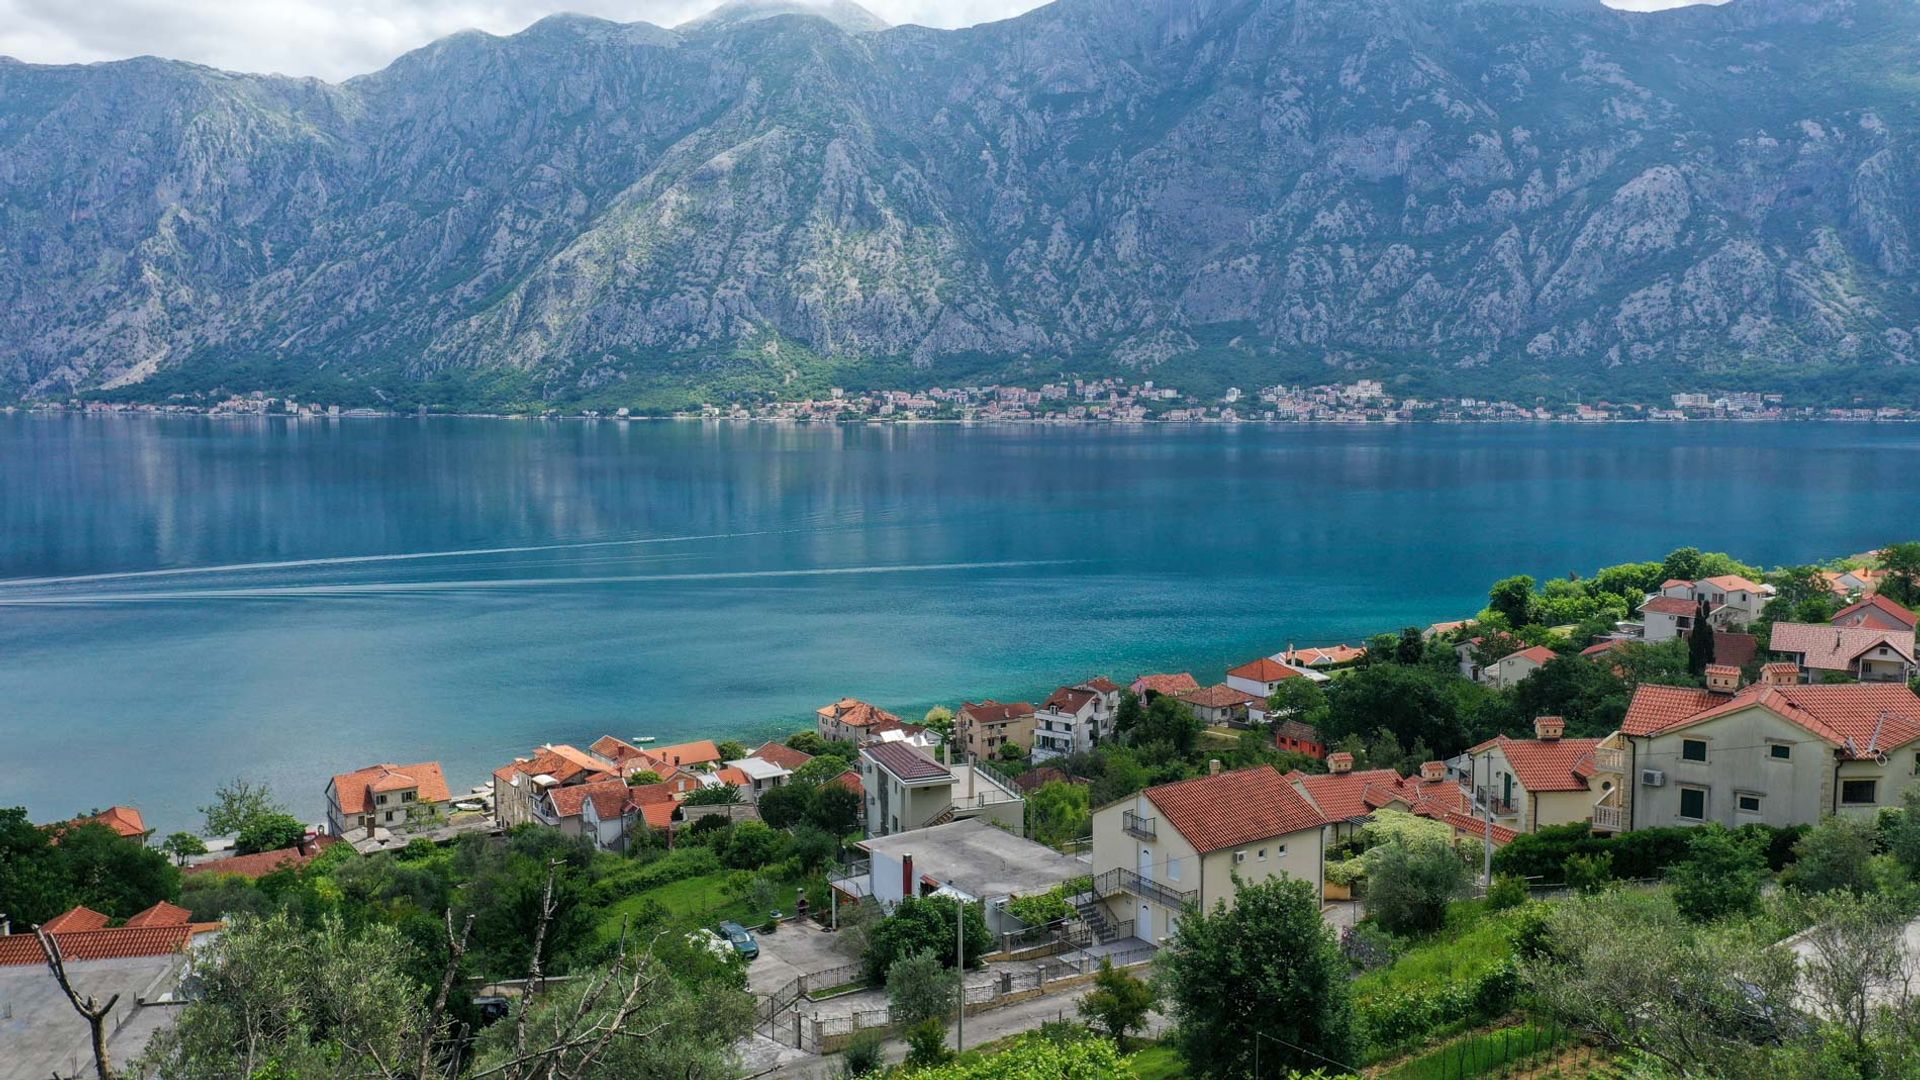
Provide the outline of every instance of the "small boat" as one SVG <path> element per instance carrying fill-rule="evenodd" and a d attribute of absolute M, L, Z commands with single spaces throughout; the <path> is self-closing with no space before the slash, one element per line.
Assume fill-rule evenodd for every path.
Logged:
<path fill-rule="evenodd" d="M 651 736 L 635 736 L 632 741 L 637 744 L 647 744 L 656 742 L 658 738 Z"/>

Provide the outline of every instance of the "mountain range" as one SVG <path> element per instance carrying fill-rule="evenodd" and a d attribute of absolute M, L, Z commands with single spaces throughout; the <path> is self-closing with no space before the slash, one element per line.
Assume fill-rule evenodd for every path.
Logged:
<path fill-rule="evenodd" d="M 457 33 L 346 83 L 231 73 L 157 58 L 61 67 L 0 60 L 0 397 L 160 396 L 255 389 L 397 400 L 680 402 L 842 385 L 932 385 L 943 379 L 1117 373 L 1243 384 L 1378 377 L 1416 386 L 1634 389 L 1718 380 L 1908 386 L 1920 352 L 1920 7 L 1909 0 L 1748 0 L 1648 14 L 1616 11 L 1591 0 L 1060 0 L 1015 19 L 959 30 L 887 26 L 849 1 L 747 0 L 675 29 L 556 15 L 511 36 Z"/>

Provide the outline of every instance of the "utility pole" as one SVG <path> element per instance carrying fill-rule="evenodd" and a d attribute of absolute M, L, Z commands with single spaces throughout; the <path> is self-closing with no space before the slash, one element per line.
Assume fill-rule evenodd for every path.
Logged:
<path fill-rule="evenodd" d="M 956 895 L 956 961 L 958 1008 L 956 1026 L 955 1048 L 956 1052 L 964 1048 L 965 989 L 964 976 L 965 969 L 964 952 L 964 923 L 965 903 Z"/>

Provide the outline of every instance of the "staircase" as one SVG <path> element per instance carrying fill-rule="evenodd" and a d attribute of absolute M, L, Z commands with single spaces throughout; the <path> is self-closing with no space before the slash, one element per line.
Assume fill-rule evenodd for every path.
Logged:
<path fill-rule="evenodd" d="M 1112 942 L 1118 936 L 1116 930 L 1100 905 L 1084 895 L 1075 898 L 1075 907 L 1080 918 L 1088 927 L 1097 943 L 1104 945 Z"/>
<path fill-rule="evenodd" d="M 955 804 L 949 803 L 943 810 L 930 819 L 921 827 L 926 828 L 950 823 L 955 820 L 956 808 Z"/>

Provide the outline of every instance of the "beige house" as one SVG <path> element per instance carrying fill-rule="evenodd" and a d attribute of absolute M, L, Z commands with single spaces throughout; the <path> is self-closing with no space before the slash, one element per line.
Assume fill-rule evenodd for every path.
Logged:
<path fill-rule="evenodd" d="M 1479 681 L 1498 688 L 1509 688 L 1530 676 L 1541 667 L 1557 658 L 1557 653 L 1544 646 L 1534 646 L 1506 655 L 1480 673 Z"/>
<path fill-rule="evenodd" d="M 992 819 L 1019 836 L 1024 830 L 1024 798 L 990 774 L 969 765 L 938 762 L 919 747 L 905 742 L 872 743 L 860 751 L 860 779 L 865 805 L 866 830 L 869 837 L 884 836 L 976 817 Z"/>
<path fill-rule="evenodd" d="M 1811 672 L 1831 672 L 1867 682 L 1907 682 L 1916 671 L 1915 636 L 1913 629 L 1886 629 L 1870 625 L 1839 626 L 1780 622 L 1773 625 L 1769 642 L 1770 652 Z"/>
<path fill-rule="evenodd" d="M 451 806 L 451 796 L 439 763 L 427 762 L 404 765 L 382 764 L 331 777 L 326 789 L 329 834 L 338 837 L 356 829 L 401 831 L 437 820 L 443 821 Z"/>
<path fill-rule="evenodd" d="M 494 771 L 493 782 L 496 821 L 503 830 L 538 820 L 536 806 L 549 789 L 621 778 L 623 768 L 609 760 L 565 744 L 546 744 L 532 753 Z"/>
<path fill-rule="evenodd" d="M 1765 682 L 1741 689 L 1736 678 L 1720 678 L 1705 689 L 1642 685 L 1636 692 L 1623 724 L 1626 775 L 1631 781 L 1631 795 L 1625 808 L 1628 829 L 1719 822 L 1730 827 L 1751 822 L 1780 826 L 1815 823 L 1828 814 L 1876 815 L 1880 808 L 1897 805 L 1920 771 L 1920 698 L 1902 684 L 1799 685 L 1784 666 L 1769 665 Z"/>
<path fill-rule="evenodd" d="M 1237 879 L 1252 882 L 1283 875 L 1310 882 L 1316 896 L 1321 895 L 1324 815 L 1274 768 L 1261 766 L 1153 787 L 1095 810 L 1093 817 L 1093 895 L 1104 916 L 1118 930 L 1155 944 L 1171 938 L 1189 904 L 1203 911 L 1235 901 Z"/>
<path fill-rule="evenodd" d="M 954 741 L 958 750 L 968 759 L 995 757 L 1003 746 L 1012 745 L 1027 753 L 1032 751 L 1035 728 L 1035 707 L 1029 703 L 1002 703 L 990 699 L 979 703 L 964 703 L 954 721 Z"/>
<path fill-rule="evenodd" d="M 877 725 L 899 725 L 903 723 L 898 716 L 865 702 L 850 698 L 845 698 L 830 705 L 817 709 L 816 733 L 823 739 L 863 744 L 870 739 L 870 729 Z"/>
<path fill-rule="evenodd" d="M 1492 803 L 1495 823 L 1514 829 L 1518 833 L 1532 833 L 1542 826 L 1590 821 L 1595 798 L 1596 752 L 1602 739 L 1564 737 L 1564 720 L 1559 717 L 1539 717 L 1535 722 L 1536 739 L 1518 740 L 1501 735 L 1468 750 L 1469 772 L 1476 800 Z"/>

